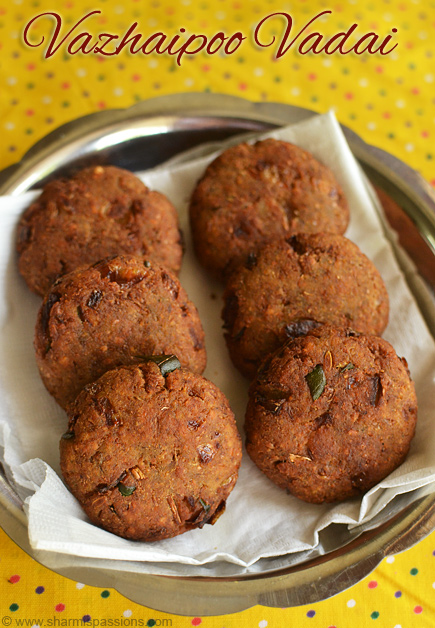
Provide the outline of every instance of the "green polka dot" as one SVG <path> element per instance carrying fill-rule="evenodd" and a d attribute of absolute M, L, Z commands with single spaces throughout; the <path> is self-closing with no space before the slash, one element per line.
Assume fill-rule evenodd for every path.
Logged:
<path fill-rule="evenodd" d="M 379 95 L 384 97 L 388 94 L 387 93 L 385 89 L 381 89 L 380 91 L 379 89 Z"/>
<path fill-rule="evenodd" d="M 315 96 L 312 96 L 310 100 L 312 100 L 310 101 L 314 103 L 318 102 L 318 97 L 314 95 Z"/>
<path fill-rule="evenodd" d="M 13 612 L 18 610 L 19 609 L 19 605 L 15 603 L 14 603 L 10 605 L 9 610 Z"/>
<path fill-rule="evenodd" d="M 103 74 L 101 74 L 97 76 L 97 80 L 100 81 L 104 81 L 106 78 L 107 77 Z"/>
<path fill-rule="evenodd" d="M 25 131 L 25 132 L 27 135 L 31 135 L 33 133 L 33 129 L 31 128 L 27 128 Z"/>
<path fill-rule="evenodd" d="M 27 83 L 26 86 L 27 89 L 34 89 L 35 85 L 36 84 L 29 82 L 31 83 Z"/>
<path fill-rule="evenodd" d="M 70 106 L 70 102 L 69 101 L 65 101 L 61 103 L 61 106 L 65 108 L 68 108 Z"/>
<path fill-rule="evenodd" d="M 108 598 L 110 596 L 110 592 L 107 590 L 105 590 L 101 592 L 101 597 L 104 598 Z"/>
<path fill-rule="evenodd" d="M 375 612 L 372 612 L 370 616 L 371 616 L 372 619 L 377 619 L 379 616 L 379 612 L 377 611 L 373 611 Z"/>
<path fill-rule="evenodd" d="M 273 82 L 280 83 L 282 81 L 282 77 L 280 76 L 275 76 L 273 80 L 275 81 Z"/>
<path fill-rule="evenodd" d="M 418 574 L 418 570 L 417 568 L 413 568 L 410 570 L 410 574 L 414 576 Z"/>
<path fill-rule="evenodd" d="M 408 66 L 408 68 L 412 70 L 416 69 L 416 65 L 413 63 L 409 63 Z"/>
<path fill-rule="evenodd" d="M 154 619 L 150 619 L 148 620 L 146 625 L 150 627 L 151 627 L 155 626 L 156 622 Z"/>
<path fill-rule="evenodd" d="M 342 71 L 342 73 L 346 75 L 350 73 L 348 72 L 350 72 L 348 68 L 344 68 L 340 71 Z"/>
<path fill-rule="evenodd" d="M 431 160 L 433 159 L 433 155 L 431 154 L 427 154 L 426 157 L 427 160 Z"/>
<path fill-rule="evenodd" d="M 387 134 L 387 137 L 390 139 L 395 139 L 395 137 L 396 137 L 394 133 L 391 132 Z"/>

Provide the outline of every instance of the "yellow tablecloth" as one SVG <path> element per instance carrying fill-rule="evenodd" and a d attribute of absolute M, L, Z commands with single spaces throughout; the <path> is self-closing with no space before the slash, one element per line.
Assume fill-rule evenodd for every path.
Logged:
<path fill-rule="evenodd" d="M 18 160 L 32 144 L 65 122 L 102 109 L 127 107 L 138 101 L 165 94 L 207 91 L 241 96 L 249 100 L 288 103 L 323 112 L 333 107 L 339 120 L 357 132 L 363 139 L 388 151 L 410 164 L 435 186 L 434 158 L 435 116 L 435 0 L 333 0 L 296 0 L 292 3 L 273 0 L 151 0 L 100 0 L 92 5 L 85 0 L 64 0 L 54 3 L 47 0 L 0 0 L 0 129 L 2 141 L 0 169 Z M 216 617 L 183 617 L 157 612 L 133 603 L 115 591 L 89 587 L 56 575 L 29 557 L 0 531 L 0 621 L 5 625 L 77 625 L 78 620 L 95 625 L 197 626 L 226 628 L 238 626 L 260 627 L 287 626 L 333 628 L 372 626 L 398 628 L 435 626 L 435 532 L 406 553 L 386 559 L 368 578 L 327 601 L 291 609 L 271 609 L 259 606 L 236 614 Z M 167 52 L 147 54 L 153 42 L 134 55 L 125 48 L 110 56 L 87 51 L 96 44 L 100 32 L 119 35 L 102 50 L 111 52 L 136 21 L 138 25 L 129 33 L 143 36 L 135 45 L 138 49 L 152 34 L 162 33 L 160 52 L 173 41 Z M 190 34 L 206 35 L 208 43 L 220 31 L 228 38 L 217 53 L 178 54 L 172 54 Z M 360 38 L 371 31 L 379 37 L 370 50 L 380 47 L 389 54 L 345 52 Z M 352 38 L 333 54 L 333 44 L 316 54 L 337 33 L 346 31 L 355 23 Z M 306 50 L 317 40 L 315 35 L 300 48 L 301 40 L 317 31 L 323 38 L 312 52 Z M 293 20 L 292 29 L 285 39 L 289 17 L 272 13 L 288 14 Z M 53 30 L 58 24 L 60 32 L 56 41 L 52 42 Z M 223 49 L 231 37 L 239 32 L 228 49 Z M 217 36 L 209 53 L 221 42 Z"/>

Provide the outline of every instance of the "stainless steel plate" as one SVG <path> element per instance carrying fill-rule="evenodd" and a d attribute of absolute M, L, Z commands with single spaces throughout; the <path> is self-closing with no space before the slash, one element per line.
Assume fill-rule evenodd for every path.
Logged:
<path fill-rule="evenodd" d="M 25 517 L 19 500 L 3 477 L 0 483 L 0 523 L 13 540 L 38 561 L 62 574 L 92 585 L 115 588 L 124 595 L 149 607 L 174 613 L 212 615 L 238 611 L 257 604 L 280 607 L 312 603 L 331 596 L 354 584 L 370 572 L 386 555 L 407 549 L 435 529 L 435 493 L 417 493 L 393 501 L 377 520 L 373 529 L 358 536 L 337 525 L 328 529 L 322 538 L 323 554 L 318 551 L 263 560 L 252 571 L 230 565 L 223 576 L 217 578 L 209 567 L 192 568 L 190 577 L 174 577 L 136 573 L 138 566 L 125 562 L 81 559 L 73 568 L 64 555 L 33 551 L 29 546 Z M 312 115 L 311 111 L 282 104 L 252 103 L 233 97 L 208 94 L 181 94 L 146 101 L 126 110 L 113 110 L 90 115 L 63 126 L 36 144 L 21 161 L 0 173 L 0 194 L 17 195 L 52 178 L 92 163 L 109 163 L 134 170 L 141 170 L 154 166 L 183 151 L 210 141 L 218 141 L 246 131 L 260 131 L 302 120 Z M 348 128 L 344 132 L 355 156 L 380 194 L 388 220 L 398 232 L 401 244 L 418 268 L 419 273 L 431 291 L 435 289 L 435 194 L 416 172 L 389 154 L 366 144 Z M 434 336 L 433 304 L 422 300 L 420 307 Z"/>

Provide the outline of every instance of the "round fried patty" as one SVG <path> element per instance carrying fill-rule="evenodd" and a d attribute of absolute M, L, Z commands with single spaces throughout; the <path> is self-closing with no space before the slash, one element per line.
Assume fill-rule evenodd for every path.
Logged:
<path fill-rule="evenodd" d="M 355 244 L 343 236 L 328 234 L 298 234 L 286 240 L 270 243 L 249 258 L 246 264 L 235 271 L 229 279 L 224 294 L 225 305 L 222 314 L 226 331 L 225 337 L 232 361 L 248 378 L 254 375 L 261 360 L 285 342 L 288 337 L 297 336 L 322 323 L 344 326 L 369 334 L 381 334 L 388 323 L 389 303 L 386 287 L 377 269 Z"/>
<path fill-rule="evenodd" d="M 106 373 L 94 383 L 86 386 L 70 408 L 69 430 L 61 440 L 61 470 L 67 484 L 93 523 L 125 538 L 150 541 L 171 537 L 215 521 L 225 508 L 225 503 L 236 482 L 241 459 L 241 440 L 237 430 L 233 414 L 223 393 L 205 378 L 182 369 L 177 369 L 164 376 L 156 363 L 149 362 L 139 365 L 118 368 Z"/>
<path fill-rule="evenodd" d="M 156 263 L 131 256 L 118 256 L 100 262 L 88 268 L 77 270 L 59 279 L 47 294 L 39 311 L 35 333 L 36 358 L 41 376 L 47 389 L 63 407 L 73 401 L 84 385 L 93 381 L 106 371 L 117 366 L 141 361 L 145 355 L 176 352 L 182 365 L 201 374 L 207 364 L 203 330 L 196 308 L 189 300 L 177 277 Z"/>
<path fill-rule="evenodd" d="M 405 459 L 414 433 L 417 417 L 417 401 L 415 391 L 404 359 L 399 359 L 389 343 L 377 336 L 357 335 L 349 330 L 334 328 L 317 328 L 304 337 L 293 339 L 265 361 L 251 387 L 245 425 L 247 451 L 257 466 L 276 484 L 304 501 L 318 503 L 342 500 L 366 491 L 392 472 Z"/>
<path fill-rule="evenodd" d="M 20 271 L 31 290 L 42 296 L 46 293 L 55 279 L 81 266 L 88 265 L 106 257 L 123 253 L 144 256 L 155 260 L 176 273 L 181 269 L 182 247 L 177 214 L 175 208 L 163 194 L 150 190 L 131 172 L 112 166 L 96 166 L 82 170 L 70 179 L 58 179 L 47 184 L 39 198 L 25 211 L 18 225 L 17 244 Z"/>
<path fill-rule="evenodd" d="M 306 151 L 290 143 L 273 139 L 268 139 L 251 144 L 244 143 L 227 149 L 210 164 L 194 190 L 190 205 L 190 219 L 195 251 L 202 265 L 222 280 L 234 266 L 244 262 L 248 254 L 267 242 L 299 232 L 313 233 L 322 231 L 341 234 L 345 232 L 349 219 L 348 205 L 341 189 L 332 172 Z"/>

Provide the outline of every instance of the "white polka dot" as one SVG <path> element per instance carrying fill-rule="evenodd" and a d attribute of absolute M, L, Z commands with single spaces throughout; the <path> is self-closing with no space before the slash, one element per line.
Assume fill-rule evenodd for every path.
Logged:
<path fill-rule="evenodd" d="M 14 4 L 17 5 L 21 5 L 23 0 L 14 0 Z"/>
<path fill-rule="evenodd" d="M 389 556 L 386 558 L 386 562 L 389 564 L 390 564 L 394 563 L 395 559 L 395 557 L 393 556 Z"/>
<path fill-rule="evenodd" d="M 435 582 L 434 583 L 433 581 L 432 586 L 435 590 Z"/>
<path fill-rule="evenodd" d="M 190 0 L 181 0 L 181 4 L 183 4 L 185 6 L 189 6 L 191 4 Z"/>
<path fill-rule="evenodd" d="M 399 59 L 400 57 L 400 56 L 396 51 L 392 51 L 394 52 L 390 53 L 390 59 L 394 60 L 395 61 Z"/>
<path fill-rule="evenodd" d="M 434 75 L 432 74 L 426 74 L 424 77 L 425 82 L 432 83 L 434 80 Z"/>
<path fill-rule="evenodd" d="M 361 78 L 359 81 L 359 85 L 362 87 L 367 87 L 369 84 L 369 82 L 367 78 Z"/>
<path fill-rule="evenodd" d="M 223 11 L 218 11 L 215 15 L 216 19 L 221 20 L 227 19 L 226 18 L 226 13 Z"/>
<path fill-rule="evenodd" d="M 387 22 L 391 22 L 393 18 L 392 14 L 390 13 L 386 13 L 383 15 L 383 19 Z"/>
<path fill-rule="evenodd" d="M 76 72 L 77 76 L 81 77 L 85 77 L 87 74 L 87 70 L 84 68 L 78 68 Z"/>
<path fill-rule="evenodd" d="M 39 624 L 34 624 L 30 627 L 33 628 L 40 628 Z"/>
<path fill-rule="evenodd" d="M 254 75 L 259 77 L 263 76 L 264 72 L 264 69 L 260 67 L 258 67 L 254 69 Z"/>
<path fill-rule="evenodd" d="M 121 87 L 118 87 L 113 90 L 113 94 L 118 97 L 123 95 L 124 91 Z"/>
<path fill-rule="evenodd" d="M 118 5 L 114 8 L 114 12 L 117 14 L 121 14 L 124 13 L 124 7 L 122 5 Z"/>
<path fill-rule="evenodd" d="M 425 31 L 420 31 L 418 34 L 419 39 L 424 40 L 426 40 L 428 37 L 428 33 Z"/>
<path fill-rule="evenodd" d="M 132 615 L 132 611 L 129 609 L 128 609 L 124 611 L 123 614 L 124 617 L 130 617 Z"/>
<path fill-rule="evenodd" d="M 150 18 L 148 21 L 148 25 L 153 28 L 157 26 L 158 23 L 156 19 L 154 18 Z"/>
<path fill-rule="evenodd" d="M 370 130 L 375 130 L 377 128 L 377 124 L 374 122 L 371 122 L 367 123 L 367 128 Z"/>
<path fill-rule="evenodd" d="M 400 99 L 396 101 L 396 107 L 400 108 L 404 108 L 406 106 L 406 102 L 404 100 Z"/>
<path fill-rule="evenodd" d="M 6 122 L 4 126 L 6 130 L 14 130 L 15 128 L 15 124 L 12 122 Z"/>
<path fill-rule="evenodd" d="M 51 104 L 52 102 L 52 97 L 48 95 L 44 95 L 41 100 L 43 104 Z"/>
<path fill-rule="evenodd" d="M 402 628 L 402 626 L 398 624 L 393 627 L 395 628 Z"/>
<path fill-rule="evenodd" d="M 405 145 L 405 149 L 409 152 L 412 152 L 414 149 L 414 145 L 412 143 L 408 143 Z"/>
<path fill-rule="evenodd" d="M 351 600 L 348 600 L 347 605 L 348 608 L 352 608 L 355 607 L 356 603 L 357 602 L 353 599 L 349 599 Z"/>
<path fill-rule="evenodd" d="M 184 82 L 185 86 L 190 87 L 194 85 L 194 80 L 191 78 L 186 78 Z"/>
<path fill-rule="evenodd" d="M 14 39 L 18 39 L 20 35 L 18 31 L 11 31 L 10 34 L 10 38 Z"/>
<path fill-rule="evenodd" d="M 14 86 L 17 82 L 17 78 L 13 76 L 14 77 L 8 77 L 7 80 L 8 85 Z"/>
<path fill-rule="evenodd" d="M 157 68 L 159 64 L 157 60 L 155 59 L 150 59 L 148 62 L 148 66 L 152 69 Z"/>
<path fill-rule="evenodd" d="M 325 67 L 330 67 L 332 64 L 332 60 L 328 58 L 322 60 L 322 65 Z"/>
<path fill-rule="evenodd" d="M 78 582 L 76 584 L 76 588 L 78 589 L 82 589 L 86 586 L 82 583 Z"/>
<path fill-rule="evenodd" d="M 258 625 L 259 627 L 260 628 L 266 628 L 268 625 L 268 621 L 266 620 L 261 620 Z"/>
<path fill-rule="evenodd" d="M 291 90 L 291 94 L 294 96 L 299 96 L 300 94 L 300 88 L 296 87 L 293 87 Z"/>

